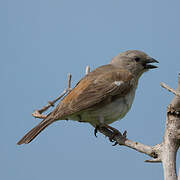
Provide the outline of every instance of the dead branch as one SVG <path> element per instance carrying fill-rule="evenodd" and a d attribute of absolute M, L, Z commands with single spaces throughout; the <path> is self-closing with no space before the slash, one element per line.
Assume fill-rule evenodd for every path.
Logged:
<path fill-rule="evenodd" d="M 137 142 L 135 142 L 131 140 L 126 138 L 120 133 L 119 135 L 114 137 L 113 140 L 119 144 L 119 145 L 128 147 L 137 151 L 141 153 L 143 153 L 153 158 L 154 158 L 154 162 L 160 162 L 159 158 L 160 156 L 160 150 L 161 144 L 158 144 L 154 146 L 150 146 Z M 100 128 L 99 131 L 106 136 L 110 138 L 113 136 L 113 132 L 108 129 L 104 128 Z"/>
<path fill-rule="evenodd" d="M 161 82 L 160 84 L 162 88 L 163 87 L 164 88 L 170 92 L 171 92 L 175 95 L 180 97 L 180 93 L 176 92 L 175 90 L 171 88 L 167 85 L 165 83 Z"/>
<path fill-rule="evenodd" d="M 176 165 L 176 158 L 177 152 L 179 148 L 180 144 L 179 133 L 178 133 L 180 130 L 180 112 L 179 114 L 180 106 L 180 75 L 179 73 L 178 80 L 178 87 L 176 91 L 174 90 L 168 86 L 163 84 L 164 88 L 171 92 L 175 95 L 173 99 L 167 109 L 166 126 L 163 141 L 162 151 L 161 153 L 162 161 L 164 172 L 164 176 L 165 180 L 177 180 Z"/>
<path fill-rule="evenodd" d="M 48 101 L 48 104 L 43 107 L 39 110 L 35 110 L 32 114 L 32 116 L 36 118 L 45 119 L 46 117 L 46 115 L 41 114 L 50 108 L 50 107 L 54 107 L 54 104 L 63 97 L 71 91 L 71 80 L 72 76 L 69 72 L 67 80 L 68 84 L 67 82 L 67 88 L 63 91 L 64 92 L 60 94 L 56 99 L 52 101 Z"/>
<path fill-rule="evenodd" d="M 86 76 L 90 71 L 90 67 L 88 66 L 86 66 Z"/>

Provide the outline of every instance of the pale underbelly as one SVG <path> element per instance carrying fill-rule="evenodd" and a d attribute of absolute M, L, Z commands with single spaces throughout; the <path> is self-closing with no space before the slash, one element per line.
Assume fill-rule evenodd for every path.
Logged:
<path fill-rule="evenodd" d="M 130 95 L 123 98 L 120 98 L 107 105 L 106 105 L 103 107 L 91 110 L 88 110 L 83 112 L 79 115 L 72 116 L 69 118 L 67 119 L 76 120 L 74 121 L 88 122 L 92 124 L 92 125 L 96 125 L 100 123 L 103 123 L 110 124 L 119 119 L 122 119 L 130 109 L 134 98 L 134 94 L 133 92 L 129 94 Z"/>

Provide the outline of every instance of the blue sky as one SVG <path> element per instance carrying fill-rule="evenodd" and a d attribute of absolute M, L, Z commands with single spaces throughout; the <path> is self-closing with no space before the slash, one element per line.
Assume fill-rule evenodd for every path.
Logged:
<path fill-rule="evenodd" d="M 166 107 L 174 96 L 160 87 L 160 82 L 165 82 L 176 89 L 178 71 L 180 71 L 180 25 L 179 21 L 180 13 L 179 8 L 180 4 L 178 0 L 171 1 L 167 0 L 151 0 L 147 1 L 141 0 L 132 1 L 128 0 L 88 0 L 33 0 L 29 1 L 23 0 L 5 0 L 0 2 L 1 38 L 0 46 L 1 50 L 0 57 L 0 73 L 1 91 L 0 95 L 1 119 L 0 135 L 1 139 L 0 158 L 0 179 L 29 180 L 34 179 L 64 179 L 68 180 L 75 179 L 83 180 L 98 179 L 108 180 L 113 179 L 163 179 L 162 164 L 148 164 L 144 162 L 148 157 L 125 147 L 112 147 L 110 142 L 102 135 L 98 134 L 98 139 L 93 136 L 93 129 L 90 125 L 81 123 L 64 121 L 55 123 L 39 135 L 37 139 L 28 145 L 17 146 L 16 142 L 29 130 L 40 121 L 32 117 L 31 113 L 59 95 L 66 86 L 67 73 L 71 72 L 73 76 L 72 80 L 74 85 L 84 75 L 86 65 L 90 65 L 91 69 L 107 63 L 120 52 L 131 49 L 136 49 L 144 51 L 159 61 L 159 69 L 153 70 L 145 74 L 140 80 L 134 103 L 131 110 L 123 120 L 116 122 L 111 125 L 122 131 L 126 129 L 128 133 L 128 138 L 150 145 L 156 144 L 162 141 L 165 123 L 165 117 Z M 180 165 L 178 157 L 176 164 Z"/>

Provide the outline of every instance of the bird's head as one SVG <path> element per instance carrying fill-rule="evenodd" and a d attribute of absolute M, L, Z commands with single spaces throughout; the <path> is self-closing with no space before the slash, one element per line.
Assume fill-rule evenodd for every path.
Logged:
<path fill-rule="evenodd" d="M 130 50 L 123 52 L 118 55 L 112 59 L 113 60 L 109 63 L 119 68 L 127 69 L 128 70 L 139 77 L 145 72 L 151 69 L 157 68 L 157 66 L 150 64 L 153 63 L 158 63 L 158 61 L 153 58 L 152 58 L 145 53 L 141 51 L 135 50 Z"/>

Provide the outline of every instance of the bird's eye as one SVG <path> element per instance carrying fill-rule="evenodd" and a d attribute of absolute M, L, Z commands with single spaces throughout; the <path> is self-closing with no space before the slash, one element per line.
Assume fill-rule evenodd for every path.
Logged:
<path fill-rule="evenodd" d="M 139 62 L 140 60 L 139 56 L 138 58 L 137 56 L 135 59 L 136 62 Z"/>

